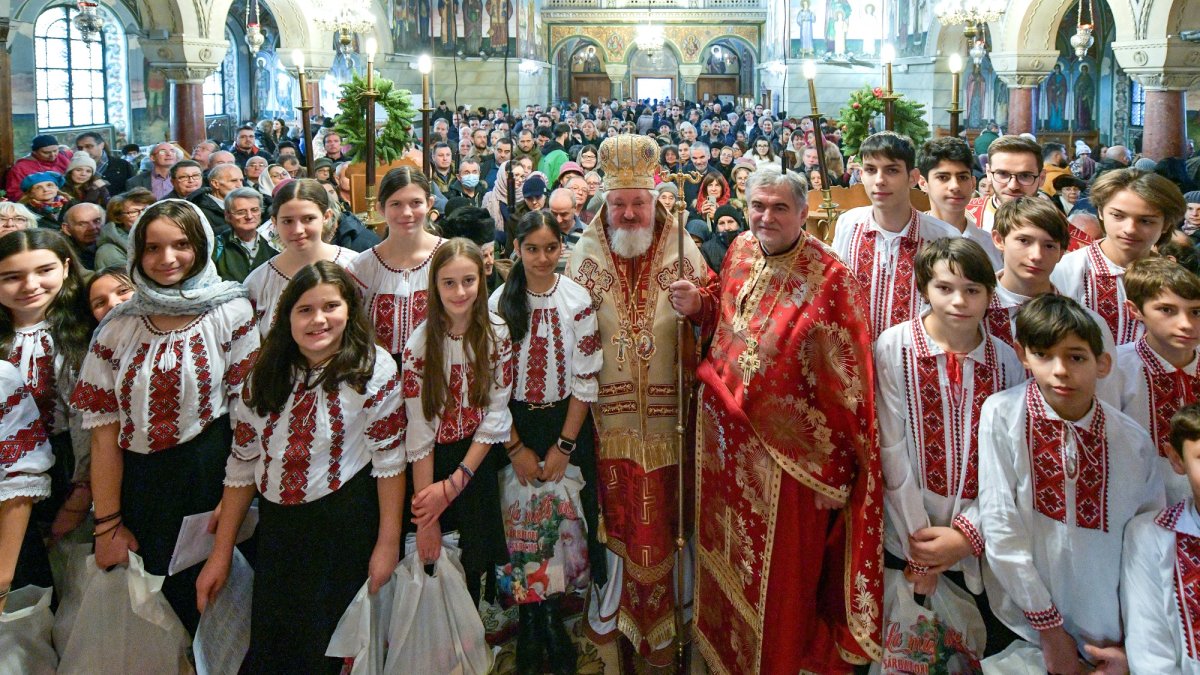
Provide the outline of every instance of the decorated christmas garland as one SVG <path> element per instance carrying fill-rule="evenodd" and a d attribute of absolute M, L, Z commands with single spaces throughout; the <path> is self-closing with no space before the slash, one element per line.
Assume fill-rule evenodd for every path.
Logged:
<path fill-rule="evenodd" d="M 879 116 L 883 115 L 885 106 L 883 88 L 864 87 L 852 93 L 846 106 L 841 109 L 838 123 L 842 133 L 842 147 L 847 156 L 857 154 L 861 144 L 870 133 L 870 125 Z M 910 138 L 916 147 L 920 147 L 929 136 L 929 127 L 924 118 L 924 105 L 905 98 L 895 99 L 893 110 L 894 127 L 896 132 Z"/>
<path fill-rule="evenodd" d="M 376 77 L 373 83 L 378 95 L 376 101 L 386 114 L 386 120 L 375 141 L 376 157 L 379 163 L 386 164 L 400 158 L 415 142 L 413 135 L 413 122 L 417 114 L 411 103 L 409 91 L 395 88 L 392 81 Z M 362 93 L 366 90 L 366 80 L 355 73 L 350 81 L 341 85 L 342 95 L 338 102 L 342 112 L 336 116 L 334 130 L 341 135 L 342 142 L 353 146 L 353 161 L 363 161 L 366 144 L 366 100 Z"/>

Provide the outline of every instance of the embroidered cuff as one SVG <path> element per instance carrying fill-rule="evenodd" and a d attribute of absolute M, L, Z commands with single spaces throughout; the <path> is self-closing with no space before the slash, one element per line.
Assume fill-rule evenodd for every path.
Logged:
<path fill-rule="evenodd" d="M 983 537 L 974 524 L 969 521 L 964 515 L 958 514 L 952 521 L 952 527 L 962 533 L 968 540 L 972 548 L 973 555 L 978 558 L 983 557 L 985 546 Z"/>
<path fill-rule="evenodd" d="M 1057 608 L 1052 605 L 1047 609 L 1037 612 L 1023 612 L 1030 624 L 1035 630 L 1042 631 L 1062 626 L 1064 622 L 1062 617 Z"/>
<path fill-rule="evenodd" d="M 925 576 L 929 570 L 929 566 L 920 565 L 908 559 L 907 564 L 907 568 L 914 574 L 918 576 Z"/>

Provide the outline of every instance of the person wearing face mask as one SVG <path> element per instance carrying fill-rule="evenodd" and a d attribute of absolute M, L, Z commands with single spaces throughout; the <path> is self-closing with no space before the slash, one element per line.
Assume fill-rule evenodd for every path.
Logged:
<path fill-rule="evenodd" d="M 473 206 L 481 206 L 488 186 L 481 179 L 480 162 L 474 158 L 463 158 L 459 165 L 458 178 L 449 185 L 446 197 L 460 196 L 470 201 Z"/>
<path fill-rule="evenodd" d="M 701 253 L 710 269 L 719 275 L 726 254 L 730 245 L 739 234 L 746 230 L 743 211 L 729 203 L 716 209 L 713 225 L 713 235 L 700 246 Z"/>

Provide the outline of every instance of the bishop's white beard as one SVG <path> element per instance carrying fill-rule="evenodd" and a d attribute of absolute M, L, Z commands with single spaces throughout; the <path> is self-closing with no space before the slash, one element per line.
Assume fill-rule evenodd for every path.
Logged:
<path fill-rule="evenodd" d="M 608 231 L 611 248 L 618 256 L 628 259 L 640 256 L 647 252 L 653 242 L 654 226 L 644 226 L 636 228 L 614 228 L 610 227 Z"/>

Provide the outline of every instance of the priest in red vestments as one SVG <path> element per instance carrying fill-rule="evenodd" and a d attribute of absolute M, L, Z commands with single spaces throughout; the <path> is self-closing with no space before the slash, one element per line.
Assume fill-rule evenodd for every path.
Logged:
<path fill-rule="evenodd" d="M 751 229 L 733 242 L 722 267 L 720 299 L 710 301 L 686 280 L 671 284 L 671 303 L 678 312 L 700 322 L 713 337 L 710 353 L 697 372 L 700 381 L 696 473 L 696 562 L 694 632 L 699 650 L 713 673 L 849 673 L 854 665 L 881 658 L 883 486 L 874 408 L 871 330 L 863 312 L 866 291 L 830 249 L 802 230 L 807 216 L 806 189 L 799 177 L 767 168 L 753 174 L 747 186 Z"/>
<path fill-rule="evenodd" d="M 599 438 L 598 457 L 602 518 L 599 538 L 608 548 L 608 584 L 589 590 L 587 633 L 598 644 L 623 635 L 651 666 L 670 666 L 673 658 L 677 512 L 678 508 L 677 353 L 682 350 L 690 365 L 685 371 L 689 387 L 699 354 L 694 341 L 677 345 L 675 313 L 670 305 L 668 288 L 676 279 L 681 263 L 676 222 L 652 194 L 659 146 L 647 136 L 624 134 L 604 140 L 599 149 L 599 162 L 604 172 L 604 204 L 571 252 L 566 275 L 590 290 L 598 320 L 604 362 L 598 377 L 598 401 L 592 405 Z M 682 264 L 684 275 L 715 303 L 717 281 L 690 237 L 683 237 Z"/>

